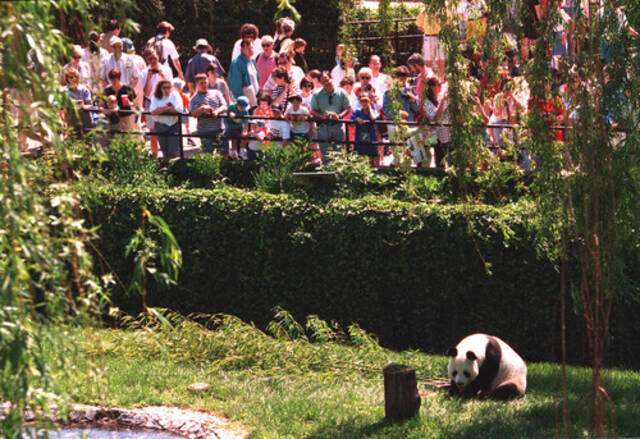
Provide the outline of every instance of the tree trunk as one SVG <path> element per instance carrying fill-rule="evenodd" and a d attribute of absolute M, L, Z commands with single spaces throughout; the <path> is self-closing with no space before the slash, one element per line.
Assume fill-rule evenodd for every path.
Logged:
<path fill-rule="evenodd" d="M 385 401 L 385 415 L 387 419 L 397 420 L 410 419 L 418 413 L 421 404 L 421 400 L 418 393 L 415 370 L 404 365 L 392 364 L 387 366 L 383 369 L 384 379 Z"/>

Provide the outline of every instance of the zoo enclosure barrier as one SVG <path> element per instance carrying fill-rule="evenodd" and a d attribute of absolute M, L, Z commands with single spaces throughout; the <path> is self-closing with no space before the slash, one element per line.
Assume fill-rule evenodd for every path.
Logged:
<path fill-rule="evenodd" d="M 237 136 L 219 135 L 187 134 L 183 132 L 183 122 L 181 119 L 178 124 L 179 134 L 167 133 L 158 133 L 151 131 L 136 131 L 108 130 L 113 134 L 123 134 L 149 136 L 180 137 L 180 158 L 184 159 L 184 149 L 182 139 L 187 138 L 211 138 L 221 140 L 230 140 L 234 139 L 262 141 L 281 141 L 286 139 L 278 138 L 269 138 L 261 139 L 256 136 L 251 135 Z M 401 146 L 408 147 L 407 142 L 395 142 L 383 141 L 371 142 L 352 140 L 348 140 L 348 125 L 355 125 L 358 121 L 347 119 L 339 119 L 329 122 L 335 124 L 343 124 L 345 132 L 345 140 L 334 140 L 328 141 L 324 139 L 310 138 L 309 142 L 316 143 L 324 142 L 344 145 L 347 147 L 352 144 L 386 146 L 386 147 Z M 367 124 L 415 127 L 452 127 L 454 123 L 434 123 L 425 121 L 413 122 L 405 121 L 397 122 L 385 120 L 366 121 Z M 518 124 L 484 124 L 476 126 L 478 130 L 490 128 L 516 130 L 522 126 Z M 252 116 L 248 115 L 237 119 L 243 119 L 250 123 L 255 120 L 283 120 L 283 118 Z M 118 114 L 127 113 L 135 115 L 151 116 L 150 112 L 134 110 L 119 110 Z M 96 107 L 78 109 L 82 112 L 102 114 L 102 110 Z M 173 112 L 175 113 L 164 113 L 164 115 L 174 115 L 183 118 L 193 118 L 189 113 Z M 98 131 L 99 126 L 86 126 L 82 127 L 84 132 Z M 224 114 L 217 116 L 200 116 L 205 118 L 224 119 L 229 119 L 229 115 Z M 327 123 L 326 119 L 308 118 L 307 122 Z M 562 125 L 548 127 L 552 130 L 564 130 L 569 127 Z M 517 137 L 515 144 L 519 144 Z M 493 146 L 499 149 L 500 145 Z"/>

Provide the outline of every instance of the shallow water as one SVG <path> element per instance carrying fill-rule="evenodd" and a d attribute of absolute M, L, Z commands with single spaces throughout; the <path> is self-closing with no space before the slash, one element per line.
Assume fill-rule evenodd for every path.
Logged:
<path fill-rule="evenodd" d="M 83 438 L 96 439 L 179 439 L 179 436 L 166 433 L 148 432 L 143 432 L 127 430 L 110 430 L 91 428 L 64 428 L 57 432 L 48 432 L 48 439 L 79 439 Z M 27 437 L 33 437 L 33 432 L 30 432 Z"/>

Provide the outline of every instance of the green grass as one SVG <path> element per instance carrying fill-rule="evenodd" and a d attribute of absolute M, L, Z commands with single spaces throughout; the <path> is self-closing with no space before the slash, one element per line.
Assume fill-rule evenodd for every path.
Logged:
<path fill-rule="evenodd" d="M 251 438 L 541 438 L 555 437 L 558 401 L 559 367 L 547 364 L 529 364 L 528 391 L 524 398 L 506 403 L 452 399 L 427 387 L 423 381 L 419 382 L 420 391 L 434 394 L 423 398 L 419 416 L 404 423 L 385 423 L 382 373 L 375 370 L 393 362 L 406 364 L 415 368 L 419 376 L 436 378 L 445 376 L 447 359 L 442 356 L 432 356 L 413 351 L 393 352 L 380 348 L 374 340 L 355 327 L 345 332 L 331 331 L 332 342 L 310 342 L 305 339 L 291 340 L 273 338 L 234 318 L 225 317 L 207 328 L 192 322 L 180 322 L 173 331 L 156 325 L 154 329 L 70 329 L 67 335 L 79 343 L 80 349 L 72 364 L 58 371 L 60 391 L 68 393 L 75 402 L 120 406 L 165 405 L 207 410 L 225 415 L 248 430 Z M 628 371 L 611 370 L 606 373 L 608 390 L 615 407 L 615 432 L 622 437 L 640 433 L 640 374 Z M 589 425 L 588 400 L 585 396 L 589 386 L 590 370 L 571 366 L 568 370 L 569 397 L 574 436 L 583 436 Z M 195 394 L 187 390 L 188 384 L 202 381 L 209 383 L 211 387 L 207 392 Z"/>

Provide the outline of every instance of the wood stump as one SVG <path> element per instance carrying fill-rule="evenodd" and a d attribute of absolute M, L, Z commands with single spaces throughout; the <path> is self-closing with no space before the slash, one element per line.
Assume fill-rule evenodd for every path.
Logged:
<path fill-rule="evenodd" d="M 385 403 L 385 415 L 387 419 L 396 420 L 410 419 L 418 413 L 421 404 L 421 400 L 418 391 L 415 370 L 407 366 L 396 364 L 390 364 L 383 369 L 384 379 Z"/>

